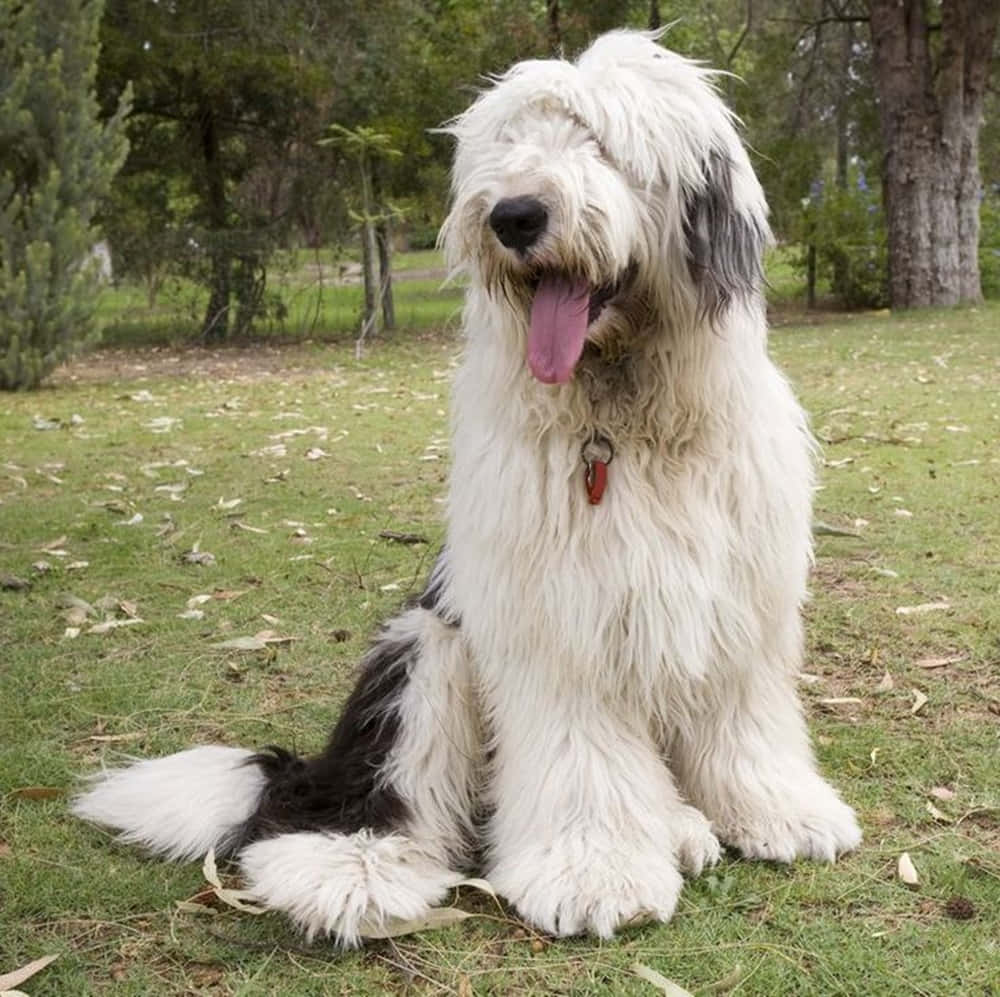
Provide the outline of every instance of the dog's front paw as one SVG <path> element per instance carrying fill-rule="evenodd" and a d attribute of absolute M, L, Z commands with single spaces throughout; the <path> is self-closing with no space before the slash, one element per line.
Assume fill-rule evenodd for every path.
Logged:
<path fill-rule="evenodd" d="M 672 821 L 672 829 L 677 858 L 682 872 L 689 877 L 697 877 L 703 870 L 716 864 L 721 856 L 721 846 L 708 820 L 699 810 L 689 806 L 685 806 Z"/>
<path fill-rule="evenodd" d="M 746 858 L 785 862 L 801 858 L 832 862 L 840 855 L 855 849 L 861 844 L 862 834 L 853 810 L 842 801 L 831 787 L 816 775 L 776 806 L 771 798 L 765 800 L 747 795 L 733 801 L 733 807 L 722 819 L 715 822 L 716 831 L 725 844 L 741 852 Z"/>
<path fill-rule="evenodd" d="M 603 833 L 582 831 L 556 840 L 543 847 L 535 846 L 498 862 L 489 874 L 490 882 L 529 923 L 553 935 L 568 936 L 589 933 L 609 939 L 619 927 L 648 920 L 668 921 L 674 912 L 683 881 L 669 849 L 657 849 L 651 842 L 635 848 L 620 840 L 609 840 Z"/>

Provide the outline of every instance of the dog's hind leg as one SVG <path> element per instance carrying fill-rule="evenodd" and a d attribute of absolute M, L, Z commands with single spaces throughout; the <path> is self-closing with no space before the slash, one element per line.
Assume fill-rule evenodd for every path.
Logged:
<path fill-rule="evenodd" d="M 285 911 L 309 936 L 331 934 L 345 944 L 356 944 L 361 934 L 381 928 L 389 918 L 416 918 L 441 899 L 458 878 L 472 838 L 473 782 L 480 739 L 466 647 L 459 628 L 426 609 L 416 607 L 389 623 L 368 655 L 361 677 L 322 755 L 301 761 L 279 751 L 257 757 L 269 779 L 257 809 L 245 828 L 251 842 L 239 852 L 239 862 L 252 892 L 269 907 Z"/>
<path fill-rule="evenodd" d="M 458 623 L 437 604 L 438 568 L 419 606 L 406 611 L 386 626 L 363 661 L 360 677 L 322 754 L 302 760 L 278 748 L 258 753 L 210 745 L 106 774 L 74 805 L 78 815 L 121 830 L 123 838 L 174 858 L 192 858 L 212 847 L 236 855 L 251 891 L 267 906 L 286 912 L 307 935 L 330 934 L 347 946 L 394 918 L 419 917 L 457 881 L 472 839 L 473 783 L 481 738 L 467 649 Z"/>

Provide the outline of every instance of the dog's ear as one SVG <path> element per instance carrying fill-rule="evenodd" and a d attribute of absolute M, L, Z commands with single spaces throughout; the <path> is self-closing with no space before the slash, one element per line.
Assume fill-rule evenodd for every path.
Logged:
<path fill-rule="evenodd" d="M 698 190 L 690 191 L 685 198 L 684 233 L 686 238 L 689 269 L 698 292 L 699 311 L 713 320 L 719 317 L 735 298 L 752 296 L 759 288 L 763 279 L 762 255 L 766 240 L 766 227 L 752 215 L 739 209 L 734 196 L 732 163 L 724 152 L 712 150 L 703 166 L 704 182 Z"/>

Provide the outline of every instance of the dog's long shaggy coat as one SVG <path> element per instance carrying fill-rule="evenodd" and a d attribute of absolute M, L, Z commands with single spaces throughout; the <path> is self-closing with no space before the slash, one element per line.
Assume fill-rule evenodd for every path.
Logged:
<path fill-rule="evenodd" d="M 586 931 L 605 936 L 636 916 L 671 917 L 684 876 L 717 861 L 722 843 L 750 858 L 832 860 L 861 841 L 854 815 L 816 770 L 794 685 L 803 654 L 800 617 L 811 553 L 812 446 L 803 413 L 767 353 L 760 256 L 769 233 L 763 194 L 710 72 L 662 48 L 646 35 L 618 31 L 599 39 L 577 62 L 537 61 L 516 65 L 450 126 L 457 141 L 452 206 L 442 234 L 449 262 L 468 277 L 464 360 L 455 382 L 447 543 L 421 600 L 385 627 L 362 666 L 361 676 L 324 753 L 313 759 L 210 745 L 103 774 L 74 805 L 78 815 L 119 830 L 123 838 L 177 860 L 228 848 L 260 901 L 285 912 L 309 935 L 330 934 L 346 945 L 394 917 L 411 918 L 441 900 L 477 853 L 494 888 L 540 929 L 563 935 Z"/>

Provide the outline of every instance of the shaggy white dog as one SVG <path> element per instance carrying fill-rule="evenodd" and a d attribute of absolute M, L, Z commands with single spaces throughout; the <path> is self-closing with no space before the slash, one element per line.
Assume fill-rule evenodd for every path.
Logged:
<path fill-rule="evenodd" d="M 305 761 L 282 751 L 203 747 L 102 775 L 75 805 L 76 812 L 172 858 L 194 858 L 212 846 L 234 853 L 254 895 L 291 916 L 308 935 L 330 934 L 348 945 L 395 917 L 415 917 L 443 898 L 481 843 L 493 887 L 538 928 L 564 935 L 587 931 L 606 936 L 637 917 L 670 918 L 683 881 L 720 857 L 720 842 L 751 858 L 832 860 L 861 841 L 854 815 L 816 770 L 794 685 L 803 653 L 800 617 L 811 553 L 812 444 L 801 409 L 767 354 L 760 265 L 768 230 L 763 194 L 710 72 L 660 47 L 647 35 L 619 31 L 600 38 L 577 62 L 539 61 L 517 64 L 448 128 L 458 139 L 451 210 L 442 235 L 450 264 L 468 276 L 465 358 L 455 384 L 447 543 L 423 596 L 379 635 L 325 752 Z"/>

